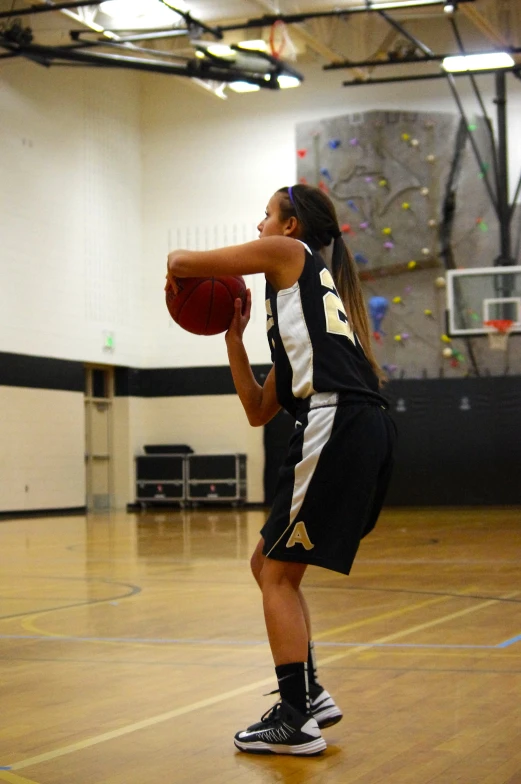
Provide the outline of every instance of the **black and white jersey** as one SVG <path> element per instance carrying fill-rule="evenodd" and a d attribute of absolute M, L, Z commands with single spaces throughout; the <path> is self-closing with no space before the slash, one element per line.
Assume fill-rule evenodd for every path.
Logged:
<path fill-rule="evenodd" d="M 332 276 L 318 252 L 313 252 L 305 245 L 306 252 L 304 268 L 298 280 L 292 287 L 276 292 L 270 284 L 266 285 L 267 330 L 272 359 L 275 365 L 277 397 L 280 404 L 296 418 L 299 410 L 337 404 L 341 400 L 359 402 L 369 398 L 373 403 L 388 405 L 379 392 L 378 380 L 348 320 L 343 303 L 336 289 Z"/>

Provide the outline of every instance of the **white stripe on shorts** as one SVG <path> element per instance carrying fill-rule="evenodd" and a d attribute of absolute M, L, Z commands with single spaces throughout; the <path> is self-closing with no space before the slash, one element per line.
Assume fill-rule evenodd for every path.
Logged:
<path fill-rule="evenodd" d="M 328 407 L 313 407 L 314 399 L 319 394 L 311 396 L 311 407 L 308 414 L 308 423 L 304 431 L 304 435 L 301 461 L 295 467 L 294 486 L 293 490 L 289 523 L 285 530 L 267 554 L 267 557 L 286 534 L 296 519 L 302 506 L 321 454 L 331 435 L 336 411 L 336 405 L 329 403 Z"/>

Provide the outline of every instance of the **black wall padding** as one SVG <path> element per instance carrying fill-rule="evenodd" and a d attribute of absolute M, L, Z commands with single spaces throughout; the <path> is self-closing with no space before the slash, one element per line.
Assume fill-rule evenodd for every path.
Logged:
<path fill-rule="evenodd" d="M 455 380 L 397 381 L 389 385 L 388 394 L 399 433 L 396 468 L 387 501 L 388 505 L 432 505 L 521 504 L 521 379 L 517 377 L 490 377 Z"/>
<path fill-rule="evenodd" d="M 125 367 L 116 367 L 115 372 L 115 396 L 161 397 L 236 394 L 229 366 L 215 366 L 211 367 L 136 369 Z M 261 384 L 271 366 L 255 365 L 253 369 L 255 375 Z"/>
<path fill-rule="evenodd" d="M 0 352 L 0 386 L 5 386 L 59 390 L 83 392 L 85 384 L 85 375 L 83 363 L 76 361 Z"/>
<path fill-rule="evenodd" d="M 414 380 L 392 381 L 385 390 L 399 433 L 394 474 L 386 501 L 387 506 L 462 505 L 498 505 L 521 504 L 521 379 L 517 377 L 490 377 L 448 380 Z M 291 417 L 280 413 L 265 429 L 265 503 L 272 503 L 277 475 L 293 425 Z"/>

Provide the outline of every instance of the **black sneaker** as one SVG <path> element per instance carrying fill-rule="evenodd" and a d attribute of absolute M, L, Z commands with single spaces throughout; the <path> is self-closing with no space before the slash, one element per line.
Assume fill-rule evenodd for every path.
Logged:
<path fill-rule="evenodd" d="M 309 693 L 311 705 L 311 711 L 313 716 L 316 720 L 320 729 L 324 729 L 337 723 L 343 718 L 343 714 L 329 693 L 319 684 L 310 683 L 309 686 Z"/>
<path fill-rule="evenodd" d="M 311 716 L 304 715 L 295 709 L 285 701 L 281 701 L 274 706 L 262 717 L 261 721 L 236 734 L 234 740 L 235 746 L 242 751 L 253 753 L 267 753 L 297 755 L 317 755 L 326 749 L 326 743 L 322 737 L 316 720 Z"/>

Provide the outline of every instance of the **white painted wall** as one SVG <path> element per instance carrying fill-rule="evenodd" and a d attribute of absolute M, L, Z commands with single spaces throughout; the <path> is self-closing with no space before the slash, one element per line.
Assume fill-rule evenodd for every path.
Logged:
<path fill-rule="evenodd" d="M 231 94 L 227 101 L 221 101 L 197 90 L 188 82 L 161 76 L 144 78 L 143 101 L 143 174 L 144 286 L 143 365 L 148 366 L 182 366 L 226 364 L 225 344 L 221 336 L 209 338 L 189 335 L 172 324 L 165 309 L 162 287 L 168 250 L 174 247 L 202 248 L 239 242 L 256 237 L 255 225 L 262 218 L 265 205 L 273 191 L 294 181 L 296 172 L 295 127 L 297 123 L 373 109 L 457 112 L 457 108 L 446 81 L 440 81 L 341 88 L 342 80 L 349 78 L 349 72 L 322 72 L 318 66 L 305 69 L 306 82 L 299 88 L 278 93 Z M 255 363 L 270 362 L 265 338 L 264 289 L 262 276 L 255 276 L 253 318 L 245 336 L 251 361 Z M 521 148 L 517 143 L 521 130 L 521 83 L 509 76 L 509 89 L 510 179 L 512 192 L 521 169 Z M 458 78 L 456 82 L 469 117 L 480 109 L 466 79 Z M 479 79 L 490 115 L 495 117 L 493 77 L 486 76 Z"/>
<path fill-rule="evenodd" d="M 17 511 L 52 508 L 79 507 L 85 505 L 84 428 L 84 403 L 82 393 L 75 392 L 21 388 L 0 386 L 0 511 Z"/>
<path fill-rule="evenodd" d="M 50 70 L 20 60 L 3 63 L 0 78 L 0 351 L 104 362 L 114 359 L 103 352 L 103 331 L 115 332 L 117 362 L 133 364 L 139 361 L 141 229 L 141 164 L 140 83 L 135 73 L 56 68 Z"/>

